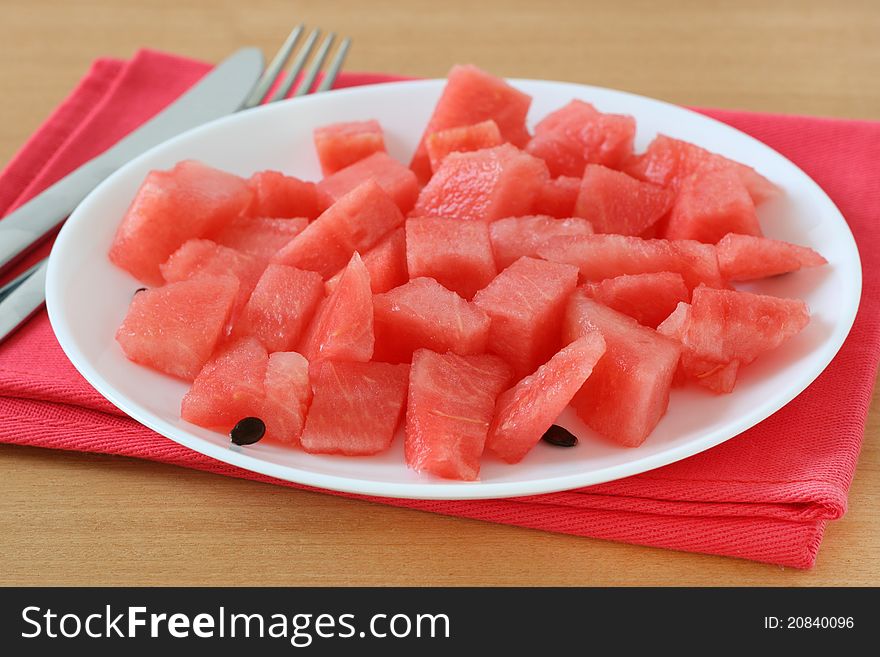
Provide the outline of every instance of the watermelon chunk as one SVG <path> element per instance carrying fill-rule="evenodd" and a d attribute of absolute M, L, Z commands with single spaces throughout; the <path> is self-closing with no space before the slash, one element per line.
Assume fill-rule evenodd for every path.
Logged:
<path fill-rule="evenodd" d="M 187 240 L 202 237 L 219 230 L 237 216 L 251 203 L 252 193 L 241 178 L 194 161 L 179 162 L 171 171 L 151 171 L 143 182 L 117 230 L 108 257 L 115 264 L 148 285 L 161 285 L 163 281 L 159 266 Z"/>
<path fill-rule="evenodd" d="M 735 234 L 727 234 L 716 245 L 721 275 L 727 281 L 741 281 L 758 279 L 795 271 L 804 268 L 824 265 L 828 262 L 818 253 L 810 248 L 767 238 Z"/>
<path fill-rule="evenodd" d="M 679 360 L 681 348 L 678 343 L 640 324 L 630 317 L 605 306 L 578 290 L 572 295 L 566 312 L 564 337 L 567 343 L 599 330 L 606 343 L 606 352 L 596 365 L 590 377 L 573 399 L 572 404 L 585 423 L 600 434 L 623 446 L 636 447 L 644 442 L 666 412 L 671 385 Z"/>
<path fill-rule="evenodd" d="M 588 165 L 584 171 L 583 178 L 574 209 L 574 215 L 585 218 L 590 221 L 596 233 L 615 233 L 625 235 L 641 235 L 657 223 L 672 207 L 673 195 L 670 191 L 658 186 L 637 180 L 624 173 L 598 165 Z"/>
<path fill-rule="evenodd" d="M 208 359 L 223 334 L 237 295 L 240 282 L 233 276 L 203 276 L 136 293 L 133 298 L 127 314 L 116 334 L 116 339 L 129 360 L 186 380 L 193 380 Z"/>
<path fill-rule="evenodd" d="M 629 161 L 626 166 L 627 173 L 638 178 L 663 186 L 677 189 L 683 180 L 699 169 L 722 169 L 733 168 L 747 189 L 753 201 L 756 205 L 782 192 L 779 188 L 752 168 L 701 148 L 693 144 L 663 135 L 658 135 L 651 143 L 644 154 Z"/>
<path fill-rule="evenodd" d="M 318 272 L 325 278 L 331 277 L 347 263 L 355 251 L 365 252 L 391 230 L 403 223 L 404 217 L 389 195 L 374 180 L 368 180 L 337 201 L 274 256 L 272 262 Z"/>
<path fill-rule="evenodd" d="M 440 218 L 414 218 L 405 221 L 407 270 L 411 277 L 429 277 L 468 300 L 472 299 L 475 293 L 487 285 L 497 274 L 490 241 L 488 223 Z"/>
<path fill-rule="evenodd" d="M 369 274 L 359 254 L 355 252 L 331 295 L 322 303 L 303 338 L 300 351 L 312 364 L 323 359 L 346 360 L 366 362 L 372 357 L 374 346 L 373 319 L 373 305 Z"/>
<path fill-rule="evenodd" d="M 522 379 L 512 388 L 504 392 L 498 397 L 494 419 L 485 445 L 508 463 L 518 463 L 536 445 L 582 386 L 605 351 L 605 341 L 597 331 L 571 342 L 532 374 Z"/>
<path fill-rule="evenodd" d="M 532 212 L 536 215 L 547 215 L 558 218 L 568 218 L 574 215 L 575 203 L 580 190 L 581 182 L 580 178 L 560 176 L 546 182 L 542 187 L 533 207 Z"/>
<path fill-rule="evenodd" d="M 253 191 L 253 200 L 246 213 L 250 216 L 276 218 L 295 218 L 304 217 L 310 220 L 315 219 L 328 204 L 320 195 L 314 183 L 304 181 L 292 176 L 288 176 L 276 171 L 267 170 L 253 174 L 247 184 Z"/>
<path fill-rule="evenodd" d="M 656 327 L 657 332 L 679 342 L 683 341 L 689 319 L 691 307 L 689 303 L 679 302 L 673 312 Z M 687 377 L 682 363 L 684 356 L 679 360 L 679 365 L 673 378 L 673 386 L 679 386 L 684 384 Z"/>
<path fill-rule="evenodd" d="M 464 355 L 484 353 L 489 337 L 490 319 L 484 312 L 431 278 L 415 278 L 406 284 L 373 298 L 375 343 L 374 360 L 391 362 L 409 362 L 414 351 L 420 348 L 428 348 L 441 353 L 449 351 Z"/>
<path fill-rule="evenodd" d="M 233 336 L 249 335 L 258 338 L 269 352 L 290 351 L 296 347 L 318 304 L 323 297 L 324 287 L 321 277 L 316 273 L 281 265 L 269 265 L 263 273 L 233 330 Z"/>
<path fill-rule="evenodd" d="M 714 244 L 727 234 L 734 233 L 758 236 L 762 235 L 754 203 L 737 173 L 731 168 L 705 170 L 699 169 L 681 182 L 664 234 L 669 239 L 689 239 Z"/>
<path fill-rule="evenodd" d="M 337 454 L 355 456 L 376 454 L 390 448 L 406 402 L 410 366 L 371 362 L 342 362 L 323 360 L 309 368 L 314 395 L 301 438 L 302 447 L 306 452 Z"/>
<path fill-rule="evenodd" d="M 388 194 L 403 213 L 409 212 L 416 201 L 419 191 L 417 179 L 411 170 L 384 152 L 377 152 L 348 166 L 325 178 L 318 185 L 318 190 L 332 201 L 337 201 L 368 180 L 374 180 Z"/>
<path fill-rule="evenodd" d="M 657 239 L 647 240 L 632 236 L 604 234 L 553 238 L 537 250 L 540 256 L 551 261 L 571 264 L 578 267 L 582 281 L 598 281 L 626 274 L 673 272 L 681 274 L 689 290 L 701 284 L 711 287 L 724 287 L 718 268 L 716 251 L 713 246 L 694 241 L 677 241 Z"/>
<path fill-rule="evenodd" d="M 496 123 L 504 140 L 518 147 L 524 146 L 530 138 L 526 126 L 526 117 L 531 101 L 531 97 L 513 88 L 504 81 L 470 65 L 452 67 L 447 77 L 447 83 L 428 123 L 410 165 L 422 184 L 431 177 L 431 167 L 426 145 L 428 136 L 442 130 L 475 124 L 490 119 Z"/>
<path fill-rule="evenodd" d="M 363 262 L 369 274 L 371 289 L 374 294 L 382 293 L 406 283 L 409 279 L 406 260 L 406 246 L 405 229 L 401 227 L 390 232 L 378 243 L 366 252 L 363 257 Z M 325 283 L 328 295 L 335 289 L 346 269 L 342 269 Z"/>
<path fill-rule="evenodd" d="M 680 302 L 689 302 L 690 294 L 681 275 L 677 273 L 665 272 L 617 276 L 600 282 L 586 283 L 583 288 L 588 295 L 609 307 L 636 319 L 640 324 L 655 328 L 672 313 Z"/>
<path fill-rule="evenodd" d="M 558 219 L 547 216 L 527 216 L 500 219 L 490 224 L 490 235 L 496 264 L 501 271 L 523 256 L 537 257 L 539 249 L 554 237 L 592 234 L 593 230 L 589 222 L 581 218 Z"/>
<path fill-rule="evenodd" d="M 181 418 L 199 426 L 218 429 L 227 432 L 240 420 L 246 417 L 259 416 L 265 394 L 264 382 L 268 363 L 268 356 L 264 347 L 253 337 L 245 337 L 225 345 L 205 364 L 181 402 Z"/>
<path fill-rule="evenodd" d="M 445 158 L 437 171 L 420 193 L 411 217 L 430 216 L 489 221 L 509 216 L 520 216 L 528 214 L 548 177 L 546 167 L 541 160 L 532 157 L 507 144 L 497 147 L 464 153 L 452 153 Z"/>
<path fill-rule="evenodd" d="M 323 175 L 327 176 L 336 172 L 377 152 L 386 152 L 382 128 L 377 120 L 366 121 L 343 122 L 322 126 L 314 130 L 314 141 Z"/>
<path fill-rule="evenodd" d="M 491 318 L 488 350 L 500 356 L 513 366 L 515 373 L 520 377 L 533 371 L 560 347 L 560 331 L 567 299 L 577 284 L 577 269 L 571 266 L 527 257 L 522 257 L 503 271 L 486 287 L 475 295 L 473 303 Z"/>
<path fill-rule="evenodd" d="M 264 263 L 268 263 L 272 256 L 289 242 L 308 225 L 308 219 L 304 217 L 286 219 L 240 216 L 232 221 L 223 229 L 211 237 L 216 243 L 255 257 Z"/>
<path fill-rule="evenodd" d="M 549 114 L 535 126 L 535 134 L 526 147 L 527 152 L 545 161 L 552 177 L 567 176 L 579 177 L 583 174 L 585 165 L 589 163 L 597 163 L 613 168 L 618 168 L 631 157 L 636 125 L 631 116 L 600 113 L 591 104 L 578 100 L 573 100 L 567 105 Z"/>
<path fill-rule="evenodd" d="M 428 135 L 425 143 L 432 171 L 436 171 L 443 159 L 451 152 L 468 152 L 501 145 L 504 141 L 496 123 L 490 119 L 473 125 L 456 127 L 443 130 Z"/>
<path fill-rule="evenodd" d="M 440 354 L 421 348 L 414 353 L 409 382 L 409 395 L 406 414 L 405 458 L 408 466 L 416 471 L 450 479 L 474 480 L 478 478 L 481 457 L 498 395 L 510 382 L 512 375 L 510 367 L 500 358 L 490 355 L 463 356 L 452 353 Z"/>
<path fill-rule="evenodd" d="M 309 362 L 297 352 L 275 352 L 268 356 L 264 385 L 265 396 L 262 402 L 261 412 L 258 416 L 265 422 L 266 430 L 264 439 L 278 442 L 299 444 L 309 406 L 313 397 L 309 375 Z"/>

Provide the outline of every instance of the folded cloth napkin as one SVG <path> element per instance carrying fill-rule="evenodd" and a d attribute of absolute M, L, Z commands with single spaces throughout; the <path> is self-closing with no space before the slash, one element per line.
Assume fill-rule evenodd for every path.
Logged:
<path fill-rule="evenodd" d="M 678 463 L 618 481 L 565 492 L 513 499 L 472 501 L 427 501 L 363 498 L 392 505 L 531 528 L 681 550 L 732 556 L 801 568 L 813 566 L 826 524 L 845 513 L 848 490 L 859 454 L 880 352 L 880 223 L 877 215 L 880 199 L 880 123 L 710 110 L 700 110 L 760 139 L 796 162 L 824 188 L 845 215 L 860 246 L 864 270 L 864 291 L 860 312 L 846 344 L 824 373 L 795 400 L 756 427 L 719 446 Z M 294 485 L 235 468 L 186 449 L 127 418 L 88 385 L 64 356 L 42 311 L 0 348 L 0 442 L 131 456 L 289 486 Z M 130 62 L 101 58 L 0 175 L 0 214 L 6 213 L 72 169 L 109 146 L 171 101 L 209 70 L 206 64 L 157 52 L 140 51 Z M 351 73 L 340 76 L 338 87 L 401 79 L 389 76 Z"/>

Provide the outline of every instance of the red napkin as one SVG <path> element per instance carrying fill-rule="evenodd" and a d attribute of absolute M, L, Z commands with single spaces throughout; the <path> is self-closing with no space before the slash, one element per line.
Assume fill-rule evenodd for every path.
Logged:
<path fill-rule="evenodd" d="M 880 352 L 880 227 L 876 208 L 880 207 L 880 123 L 710 110 L 700 110 L 759 138 L 797 163 L 825 189 L 847 218 L 860 247 L 864 269 L 863 302 L 853 330 L 838 356 L 816 382 L 783 409 L 753 429 L 713 449 L 672 465 L 611 483 L 561 493 L 502 500 L 446 502 L 368 498 L 381 503 L 532 528 L 688 551 L 726 555 L 802 568 L 813 566 L 827 521 L 842 517 L 862 440 Z M 55 340 L 44 311 L 0 347 L 0 442 L 133 456 L 244 478 L 293 485 L 232 467 L 186 449 L 127 418 L 94 391 L 72 367 Z M 111 144 L 166 105 L 208 70 L 207 64 L 155 52 L 141 51 L 130 61 L 101 59 L 0 175 L 0 214 L 8 211 Z M 337 87 L 400 79 L 390 76 L 348 73 L 340 76 Z"/>

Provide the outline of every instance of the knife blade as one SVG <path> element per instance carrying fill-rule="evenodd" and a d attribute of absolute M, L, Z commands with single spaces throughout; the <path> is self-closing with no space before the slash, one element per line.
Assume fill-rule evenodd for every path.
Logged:
<path fill-rule="evenodd" d="M 98 156 L 78 168 L 8 215 L 0 221 L 0 272 L 6 269 L 33 246 L 63 222 L 78 204 L 102 181 L 124 164 L 154 146 L 189 129 L 234 112 L 240 108 L 256 83 L 263 69 L 263 55 L 257 48 L 242 48 L 224 60 L 185 93 L 155 116 Z"/>

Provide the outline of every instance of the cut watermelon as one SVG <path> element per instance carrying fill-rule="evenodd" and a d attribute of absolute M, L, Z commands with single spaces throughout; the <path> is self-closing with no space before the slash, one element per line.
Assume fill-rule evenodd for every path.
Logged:
<path fill-rule="evenodd" d="M 541 160 L 532 157 L 507 144 L 497 147 L 464 153 L 453 153 L 446 157 L 437 171 L 420 193 L 411 217 L 429 216 L 488 221 L 510 216 L 520 216 L 528 214 L 548 177 L 546 167 Z"/>
<path fill-rule="evenodd" d="M 430 278 L 415 278 L 406 284 L 373 298 L 375 342 L 374 360 L 391 362 L 409 362 L 415 349 L 428 348 L 441 353 L 449 351 L 464 355 L 484 353 L 489 336 L 490 319 L 486 314 L 467 301 Z"/>
<path fill-rule="evenodd" d="M 758 237 L 734 234 L 728 234 L 717 243 L 717 251 L 721 275 L 725 280 L 734 281 L 753 280 L 795 271 L 804 268 L 824 265 L 828 262 L 817 252 L 807 247 L 791 244 L 787 242 Z"/>
<path fill-rule="evenodd" d="M 496 123 L 490 119 L 473 125 L 450 128 L 428 135 L 425 143 L 432 171 L 436 171 L 443 159 L 451 152 L 468 152 L 501 145 L 504 141 Z"/>
<path fill-rule="evenodd" d="M 599 282 L 585 284 L 584 289 L 587 294 L 606 306 L 632 317 L 645 326 L 655 328 L 672 313 L 680 302 L 689 302 L 690 294 L 681 274 L 669 272 L 660 272 L 620 276 Z"/>
<path fill-rule="evenodd" d="M 374 120 L 335 123 L 317 128 L 314 132 L 314 141 L 323 175 L 327 176 L 336 172 L 377 152 L 386 152 L 382 128 L 378 121 Z"/>
<path fill-rule="evenodd" d="M 375 294 L 382 293 L 406 283 L 409 279 L 406 260 L 406 248 L 405 229 L 401 227 L 392 231 L 378 243 L 366 252 L 363 258 L 363 262 L 370 276 L 371 291 Z M 328 295 L 335 289 L 345 270 L 342 269 L 325 283 Z"/>
<path fill-rule="evenodd" d="M 409 382 L 409 396 L 406 415 L 405 457 L 408 466 L 417 471 L 451 479 L 474 480 L 478 478 L 481 457 L 498 395 L 509 383 L 512 377 L 510 367 L 500 358 L 490 355 L 462 356 L 453 353 L 439 354 L 423 348 L 414 353 Z"/>
<path fill-rule="evenodd" d="M 488 223 L 440 218 L 414 218 L 406 220 L 406 255 L 408 272 L 411 277 L 429 277 L 468 300 L 472 299 L 475 293 L 487 285 L 497 274 L 490 241 Z"/>
<path fill-rule="evenodd" d="M 404 217 L 389 195 L 374 180 L 368 180 L 335 203 L 273 257 L 273 262 L 318 272 L 325 278 L 331 277 L 347 263 L 355 251 L 365 252 L 391 230 L 403 223 Z"/>
<path fill-rule="evenodd" d="M 352 456 L 371 455 L 387 450 L 391 445 L 406 402 L 409 366 L 380 363 L 340 362 L 325 360 L 309 367 L 314 395 L 301 438 L 302 447 L 306 452 L 340 454 Z"/>
<path fill-rule="evenodd" d="M 129 360 L 187 380 L 193 380 L 210 356 L 225 330 L 239 287 L 239 281 L 233 276 L 203 276 L 135 294 L 126 316 L 116 334 L 116 338 Z"/>
<path fill-rule="evenodd" d="M 308 361 L 297 352 L 276 352 L 269 355 L 264 382 L 265 395 L 259 416 L 265 422 L 266 428 L 265 439 L 285 443 L 293 443 L 298 444 L 313 395 L 310 383 Z"/>
<path fill-rule="evenodd" d="M 410 212 L 419 193 L 418 182 L 412 171 L 384 152 L 377 152 L 338 171 L 318 183 L 319 191 L 335 202 L 368 180 L 374 180 L 393 200 L 403 213 Z"/>
<path fill-rule="evenodd" d="M 549 114 L 535 126 L 535 134 L 526 147 L 527 152 L 545 161 L 553 177 L 564 176 L 581 177 L 587 163 L 596 163 L 617 169 L 631 156 L 635 129 L 635 120 L 629 116 L 600 113 L 591 104 L 578 100 L 573 100 L 565 106 Z"/>
<path fill-rule="evenodd" d="M 112 262 L 148 285 L 161 285 L 163 281 L 159 266 L 187 240 L 202 237 L 219 230 L 242 212 L 251 203 L 252 193 L 241 178 L 194 161 L 179 162 L 171 171 L 153 171 L 148 174 L 118 228 L 108 255 Z"/>
<path fill-rule="evenodd" d="M 372 357 L 374 346 L 373 319 L 373 305 L 369 274 L 359 254 L 355 252 L 333 292 L 322 304 L 316 313 L 302 340 L 300 351 L 313 364 L 323 359 L 345 360 L 367 362 Z"/>
<path fill-rule="evenodd" d="M 664 234 L 665 238 L 678 240 L 689 239 L 714 244 L 727 234 L 732 233 L 761 236 L 761 230 L 754 204 L 746 188 L 735 170 L 729 168 L 699 169 L 681 182 Z"/>
<path fill-rule="evenodd" d="M 255 338 L 246 337 L 225 345 L 205 364 L 181 402 L 181 418 L 199 426 L 218 429 L 227 432 L 241 419 L 261 415 L 265 392 L 264 383 L 269 358 L 265 349 Z"/>
<path fill-rule="evenodd" d="M 558 218 L 568 218 L 574 215 L 575 203 L 580 190 L 581 182 L 580 178 L 561 176 L 546 182 L 542 187 L 533 207 L 532 212 L 536 215 L 547 215 Z"/>
<path fill-rule="evenodd" d="M 574 209 L 574 215 L 585 218 L 590 221 L 596 233 L 613 233 L 625 235 L 641 235 L 657 223 L 672 207 L 673 195 L 670 191 L 658 186 L 637 180 L 624 173 L 598 165 L 588 165 L 584 171 L 583 178 Z"/>
<path fill-rule="evenodd" d="M 581 218 L 559 219 L 547 216 L 506 217 L 490 224 L 490 235 L 496 264 L 501 271 L 523 256 L 537 257 L 539 249 L 554 237 L 592 234 L 592 228 L 589 222 Z"/>
<path fill-rule="evenodd" d="M 485 72 L 474 66 L 454 66 L 448 74 L 447 83 L 430 119 L 410 165 L 423 184 L 431 177 L 431 168 L 426 146 L 427 137 L 441 130 L 474 124 L 491 119 L 496 123 L 504 140 L 522 148 L 530 138 L 526 126 L 526 117 L 531 101 L 531 97 L 513 88 L 504 81 Z"/>
<path fill-rule="evenodd" d="M 233 336 L 249 335 L 258 338 L 269 352 L 290 351 L 296 347 L 318 304 L 323 297 L 324 287 L 321 277 L 317 273 L 280 265 L 269 265 L 259 281 L 233 330 Z"/>
<path fill-rule="evenodd" d="M 657 332 L 670 338 L 680 343 L 684 340 L 685 331 L 686 331 L 690 316 L 690 303 L 679 302 L 673 312 L 657 326 Z M 673 386 L 679 386 L 684 384 L 687 377 L 682 363 L 684 355 L 680 360 L 673 379 Z"/>
<path fill-rule="evenodd" d="M 473 303 L 491 317 L 488 350 L 500 356 L 513 366 L 516 375 L 521 377 L 533 371 L 560 347 L 560 329 L 567 299 L 577 284 L 577 269 L 571 266 L 527 257 L 522 257 L 503 271 L 485 288 L 475 295 Z"/>
<path fill-rule="evenodd" d="M 637 237 L 606 234 L 552 238 L 538 250 L 540 256 L 550 261 L 566 263 L 579 267 L 581 279 L 585 281 L 598 281 L 626 274 L 673 272 L 681 274 L 689 290 L 703 283 L 710 287 L 724 287 L 724 283 L 720 276 L 716 252 L 714 246 L 692 241 L 676 241 L 657 239 L 645 240 Z"/>
<path fill-rule="evenodd" d="M 578 290 L 571 296 L 565 319 L 564 336 L 567 343 L 582 337 L 593 331 L 600 331 L 606 343 L 606 352 L 596 365 L 591 376 L 573 399 L 572 404 L 585 423 L 597 432 L 623 446 L 636 447 L 643 443 L 665 413 L 668 405 L 670 390 L 681 352 L 680 344 L 644 326 L 628 316 L 606 307 Z"/>
<path fill-rule="evenodd" d="M 508 463 L 518 463 L 536 445 L 582 386 L 606 349 L 604 340 L 598 332 L 594 332 L 574 341 L 558 352 L 535 372 L 519 381 L 514 387 L 502 393 L 497 400 L 495 415 L 486 443 L 487 447 Z"/>
<path fill-rule="evenodd" d="M 286 176 L 280 172 L 268 170 L 253 174 L 247 183 L 254 193 L 253 200 L 247 211 L 248 216 L 276 218 L 295 218 L 304 217 L 310 220 L 315 219 L 328 204 L 319 194 L 315 184 L 311 182 L 306 182 L 291 176 Z"/>
<path fill-rule="evenodd" d="M 240 216 L 231 222 L 222 230 L 212 237 L 213 241 L 219 244 L 253 256 L 265 264 L 283 247 L 308 226 L 308 219 L 304 217 L 287 219 Z"/>

